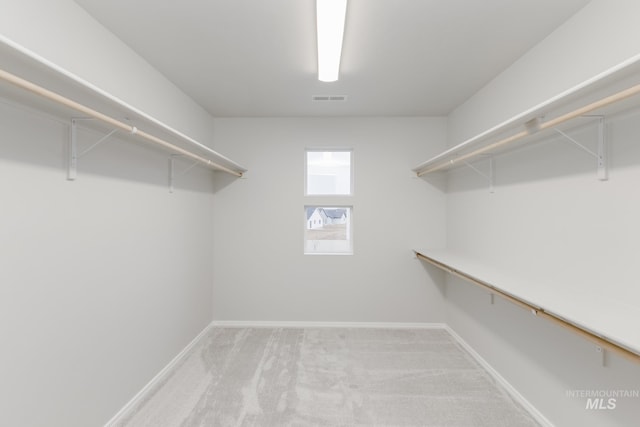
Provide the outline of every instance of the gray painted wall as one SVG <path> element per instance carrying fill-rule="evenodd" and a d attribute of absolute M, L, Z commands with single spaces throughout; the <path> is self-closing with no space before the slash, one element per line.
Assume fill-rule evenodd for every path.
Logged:
<path fill-rule="evenodd" d="M 461 251 L 498 268 L 560 290 L 574 292 L 577 298 L 586 295 L 639 308 L 640 298 L 634 271 L 640 252 L 638 248 L 640 200 L 637 196 L 637 183 L 640 176 L 640 151 L 637 143 L 638 111 L 607 122 L 607 137 L 612 143 L 610 182 L 598 182 L 593 159 L 562 139 L 550 138 L 546 143 L 496 158 L 496 194 L 490 194 L 486 185 L 470 170 L 456 170 L 448 175 L 447 218 L 448 248 Z M 586 398 L 566 397 L 569 390 L 637 390 L 640 383 L 640 366 L 610 355 L 604 368 L 594 345 L 501 300 L 492 306 L 487 295 L 456 279 L 448 278 L 446 322 L 466 340 L 498 371 L 557 426 L 634 426 L 640 416 L 639 399 L 618 399 L 616 410 L 586 410 Z M 633 1 L 601 1 L 595 0 L 453 113 L 449 122 L 449 142 L 454 144 L 515 115 L 619 63 L 640 53 L 640 31 L 634 19 L 640 11 L 640 3 Z M 595 147 L 596 133 L 594 125 L 571 132 L 574 137 L 591 147 Z M 590 315 L 606 320 L 617 312 L 604 306 Z M 637 327 L 639 317 L 626 322 L 629 328 Z"/>
<path fill-rule="evenodd" d="M 212 125 L 209 114 L 142 58 L 71 0 L 0 0 L 0 31 L 1 35 L 35 53 L 60 67 L 172 127 L 203 143 L 211 143 Z"/>
<path fill-rule="evenodd" d="M 453 111 L 449 116 L 449 142 L 454 145 L 539 104 L 640 53 L 640 31 L 636 18 L 640 12 L 640 3 L 635 0 L 592 0 L 589 4 L 489 83 L 475 95 Z"/>
<path fill-rule="evenodd" d="M 105 423 L 211 321 L 213 181 L 210 172 L 200 168 L 181 178 L 174 194 L 170 194 L 167 185 L 167 154 L 115 139 L 81 158 L 77 182 L 66 181 L 65 156 L 69 125 L 0 102 L 0 193 L 3 199 L 0 214 L 0 330 L 3 350 L 0 354 L 0 424 L 20 426 L 87 426 Z M 84 147 L 101 136 L 95 132 L 82 132 L 80 139 Z"/>
<path fill-rule="evenodd" d="M 104 424 L 212 320 L 213 184 L 212 173 L 198 168 L 180 179 L 176 193 L 169 194 L 167 186 L 167 154 L 134 143 L 113 141 L 100 147 L 81 160 L 78 182 L 66 182 L 64 154 L 69 133 L 68 125 L 6 103 L 0 104 L 0 190 L 3 198 L 0 213 L 0 333 L 3 342 L 0 357 L 0 425 L 85 426 Z M 206 142 L 212 137 L 212 120 L 207 113 L 70 0 L 26 0 L 22 1 L 0 1 L 0 28 L 4 36 L 196 139 Z M 96 132 L 81 138 L 83 147 L 100 138 Z"/>
<path fill-rule="evenodd" d="M 584 411 L 584 402 L 563 395 L 570 388 L 631 388 L 639 383 L 639 368 L 612 356 L 603 369 L 591 345 L 506 304 L 489 305 L 486 297 L 453 279 L 443 288 L 442 277 L 411 258 L 411 247 L 451 245 L 493 262 L 514 264 L 525 274 L 546 274 L 539 264 L 551 265 L 569 252 L 583 279 L 591 279 L 594 259 L 603 263 L 607 289 L 634 299 L 638 292 L 628 285 L 629 270 L 613 270 L 618 259 L 638 259 L 632 236 L 638 235 L 638 203 L 632 183 L 638 178 L 637 126 L 624 118 L 611 125 L 615 152 L 611 183 L 597 183 L 590 160 L 558 143 L 498 158 L 498 189 L 493 196 L 473 176 L 460 171 L 450 175 L 449 196 L 444 196 L 442 181 L 413 179 L 410 168 L 444 148 L 447 138 L 452 144 L 494 125 L 640 52 L 636 18 L 640 7 L 634 0 L 594 1 L 450 116 L 448 136 L 446 119 L 401 118 L 349 119 L 216 119 L 216 149 L 251 169 L 246 179 L 232 183 L 220 175 L 213 189 L 209 173 L 195 169 L 172 196 L 166 190 L 166 155 L 127 143 L 113 143 L 85 158 L 76 184 L 64 181 L 64 144 L 68 136 L 67 126 L 13 106 L 2 105 L 0 153 L 1 237 L 0 254 L 0 311 L 3 342 L 0 424 L 14 425 L 96 425 L 107 420 L 213 318 L 221 320 L 261 320 L 447 322 L 558 426 L 595 426 L 632 425 L 639 415 L 637 407 L 621 403 L 615 411 Z M 199 140 L 212 140 L 214 123 L 205 112 L 69 0 L 1 1 L 0 29 L 8 37 Z M 347 146 L 355 149 L 354 256 L 302 256 L 302 206 L 316 201 L 302 197 L 303 148 Z M 398 208 L 395 225 L 386 228 L 378 212 Z M 555 264 L 553 274 L 572 279 L 577 269 L 563 270 Z M 257 211 L 260 219 L 273 212 L 268 225 L 255 221 Z M 533 263 L 523 262 L 522 253 L 537 257 Z M 344 201 L 323 199 L 321 203 L 336 204 Z M 87 60 L 86 52 L 101 52 Z"/>
<path fill-rule="evenodd" d="M 441 289 L 426 278 L 424 267 L 413 258 L 412 248 L 426 242 L 444 246 L 445 203 L 443 191 L 415 177 L 410 170 L 417 159 L 429 157 L 445 146 L 446 119 L 406 118 L 334 119 L 216 119 L 216 147 L 245 165 L 250 171 L 245 178 L 216 192 L 215 229 L 214 318 L 220 320 L 297 321 L 441 322 L 443 314 Z M 303 255 L 304 204 L 353 204 L 354 256 Z M 304 149 L 327 147 L 353 148 L 355 175 L 353 200 L 337 197 L 304 197 Z"/>
<path fill-rule="evenodd" d="M 594 161 L 569 143 L 555 137 L 547 144 L 496 158 L 497 183 L 494 195 L 473 175 L 461 170 L 450 173 L 447 206 L 449 247 L 462 251 L 490 265 L 549 289 L 550 294 L 571 294 L 577 301 L 587 298 L 600 303 L 599 307 L 585 315 L 584 321 L 606 323 L 622 318 L 617 306 L 638 310 L 640 297 L 635 271 L 640 252 L 636 237 L 640 235 L 640 199 L 637 195 L 637 183 L 640 178 L 640 151 L 637 144 L 639 111 L 632 116 L 610 121 L 608 133 L 614 146 L 610 182 L 599 182 L 596 177 Z M 608 353 L 607 367 L 602 367 L 595 346 L 579 337 L 507 303 L 491 304 L 487 295 L 458 280 L 449 278 L 447 289 L 447 322 L 541 411 L 558 426 L 631 426 L 636 424 L 640 411 L 638 399 L 620 399 L 614 411 L 586 410 L 586 399 L 566 398 L 568 390 L 637 390 L 640 383 L 640 366 Z M 595 129 L 591 127 L 573 134 L 586 144 L 594 146 Z M 639 315 L 627 319 L 623 327 L 637 332 Z"/>

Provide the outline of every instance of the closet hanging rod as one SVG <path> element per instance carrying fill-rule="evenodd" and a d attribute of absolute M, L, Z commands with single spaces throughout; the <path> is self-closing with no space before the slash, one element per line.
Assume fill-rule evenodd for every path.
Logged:
<path fill-rule="evenodd" d="M 105 123 L 115 128 L 137 136 L 147 141 L 179 154 L 197 161 L 210 168 L 228 173 L 237 177 L 242 177 L 242 173 L 223 166 L 201 156 L 179 147 L 153 135 L 138 129 L 134 126 L 127 124 L 63 96 L 55 92 L 51 91 L 19 77 L 4 70 L 0 69 L 0 79 L 44 98 L 62 105 Z"/>
<path fill-rule="evenodd" d="M 497 148 L 517 141 L 525 137 L 541 131 L 553 128 L 561 124 L 573 119 L 592 112 L 598 109 L 603 108 L 636 95 L 640 94 L 640 84 L 631 87 L 606 97 L 550 120 L 538 123 L 533 129 L 526 128 L 515 134 L 457 157 L 453 157 L 456 147 L 431 160 L 432 166 L 424 165 L 422 170 L 418 169 L 417 174 L 418 177 L 434 172 Z M 438 157 L 444 157 L 449 154 L 452 158 L 448 160 L 439 160 Z"/>
<path fill-rule="evenodd" d="M 547 311 L 543 308 L 535 305 L 524 299 L 498 288 L 475 277 L 417 251 L 414 251 L 417 258 L 427 262 L 444 271 L 467 281 L 489 292 L 493 295 L 497 295 L 510 302 L 533 313 L 536 317 L 544 318 L 594 343 L 600 347 L 609 350 L 634 362 L 640 362 L 640 354 L 626 348 L 606 337 L 595 333 L 588 329 L 569 322 L 561 317 Z"/>
<path fill-rule="evenodd" d="M 213 157 L 222 161 L 233 170 L 244 173 L 245 169 L 230 159 L 224 156 L 207 146 L 197 141 L 185 134 L 171 127 L 127 103 L 112 94 L 105 91 L 54 63 L 6 37 L 0 33 L 0 56 L 6 55 L 2 50 L 7 46 L 10 50 L 6 54 L 11 55 L 17 53 L 21 59 L 27 58 L 35 64 L 38 64 L 60 76 L 105 99 L 133 114 L 140 117 L 165 131 L 212 155 Z"/>

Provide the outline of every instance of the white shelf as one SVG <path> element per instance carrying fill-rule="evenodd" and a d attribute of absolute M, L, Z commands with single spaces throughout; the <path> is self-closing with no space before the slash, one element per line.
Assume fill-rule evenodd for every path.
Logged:
<path fill-rule="evenodd" d="M 534 281 L 494 268 L 468 256 L 448 250 L 415 250 L 418 257 L 447 272 L 458 276 L 484 288 L 489 292 L 502 296 L 526 309 L 534 310 L 536 315 L 548 318 L 591 339 L 604 347 L 614 350 L 636 361 L 640 361 L 640 310 L 610 296 L 594 295 L 587 292 L 573 292 L 550 280 L 545 283 Z"/>
<path fill-rule="evenodd" d="M 438 171 L 445 171 L 471 162 L 481 156 L 494 155 L 528 144 L 539 141 L 547 137 L 556 129 L 565 131 L 583 125 L 585 120 L 579 118 L 585 115 L 594 115 L 611 116 L 640 106 L 640 55 L 639 55 L 532 108 L 484 132 L 448 149 L 415 167 L 413 171 L 419 176 Z M 600 102 L 607 99 L 612 102 Z"/>
<path fill-rule="evenodd" d="M 240 177 L 247 170 L 235 162 L 201 143 L 180 132 L 85 81 L 0 35 L 0 70 L 32 84 L 44 90 L 60 95 L 64 98 L 123 124 L 121 130 L 127 126 L 134 129 L 130 138 L 154 144 L 165 150 L 190 157 L 205 167 L 226 172 Z M 0 97 L 8 100 L 48 114 L 70 123 L 73 118 L 87 116 L 69 105 L 54 101 L 9 81 L 0 78 Z M 108 129 L 115 127 L 97 121 L 92 126 Z"/>

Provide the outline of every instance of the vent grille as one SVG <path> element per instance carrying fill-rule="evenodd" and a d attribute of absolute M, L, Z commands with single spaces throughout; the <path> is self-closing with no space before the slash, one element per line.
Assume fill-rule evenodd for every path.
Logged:
<path fill-rule="evenodd" d="M 311 97 L 314 102 L 346 102 L 348 96 L 344 95 L 315 95 Z"/>

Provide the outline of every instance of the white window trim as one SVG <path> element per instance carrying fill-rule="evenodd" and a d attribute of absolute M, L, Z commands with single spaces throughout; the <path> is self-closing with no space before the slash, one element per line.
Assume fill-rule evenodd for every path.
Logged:
<path fill-rule="evenodd" d="M 315 204 L 305 204 L 303 211 L 303 230 L 305 231 L 303 234 L 303 254 L 306 255 L 354 255 L 353 225 L 354 209 L 353 205 L 335 204 Z M 306 211 L 311 207 L 343 208 L 349 209 L 348 220 L 349 221 L 348 234 L 349 250 L 344 252 L 309 252 L 307 249 L 306 228 L 308 223 Z"/>
<path fill-rule="evenodd" d="M 334 147 L 305 147 L 303 155 L 304 172 L 303 193 L 305 197 L 314 197 L 325 198 L 332 197 L 344 199 L 345 198 L 354 197 L 355 193 L 354 166 L 354 148 Z M 307 182 L 308 178 L 307 155 L 308 152 L 350 152 L 350 194 L 308 194 L 307 190 L 308 190 Z"/>

